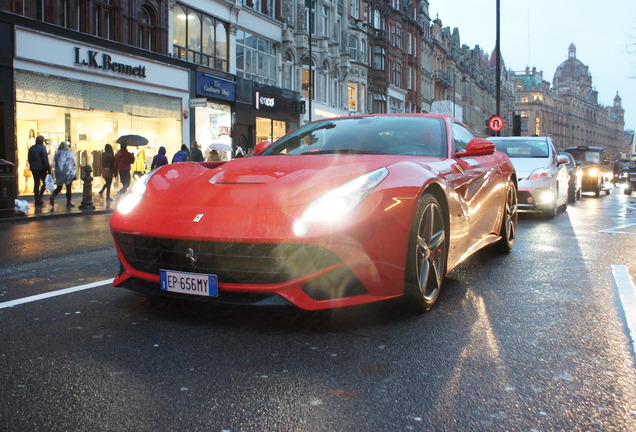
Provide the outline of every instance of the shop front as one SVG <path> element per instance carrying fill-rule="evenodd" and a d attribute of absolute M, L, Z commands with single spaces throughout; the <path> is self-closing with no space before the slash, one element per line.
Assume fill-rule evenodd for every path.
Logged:
<path fill-rule="evenodd" d="M 190 107 L 194 109 L 195 123 L 194 137 L 206 160 L 230 160 L 233 154 L 232 143 L 232 106 L 236 99 L 236 84 L 237 83 L 197 71 L 196 84 L 196 98 L 190 100 Z"/>
<path fill-rule="evenodd" d="M 304 106 L 300 100 L 300 93 L 249 81 L 239 82 L 236 109 L 236 120 L 233 133 L 235 147 L 241 147 L 248 154 L 257 142 L 268 141 L 272 142 L 280 138 L 291 130 L 299 126 L 301 116 L 304 112 Z M 249 104 L 241 103 L 241 100 L 249 101 Z"/>
<path fill-rule="evenodd" d="M 166 147 L 168 159 L 190 138 L 184 129 L 184 109 L 189 99 L 189 70 L 121 52 L 22 28 L 15 27 L 15 57 L 13 61 L 13 73 L 15 85 L 15 128 L 16 132 L 15 153 L 19 194 L 32 194 L 33 183 L 28 176 L 27 154 L 37 135 L 42 135 L 48 140 L 46 145 L 51 163 L 61 141 L 69 141 L 78 167 L 91 166 L 95 177 L 94 188 L 101 187 L 101 154 L 109 143 L 117 153 L 120 146 L 116 142 L 119 136 L 130 134 L 141 135 L 148 139 L 148 145 L 129 149 L 137 156 L 133 170 L 137 176 L 148 171 L 153 157 L 161 147 Z M 81 191 L 83 185 L 78 181 L 73 183 L 75 191 Z"/>

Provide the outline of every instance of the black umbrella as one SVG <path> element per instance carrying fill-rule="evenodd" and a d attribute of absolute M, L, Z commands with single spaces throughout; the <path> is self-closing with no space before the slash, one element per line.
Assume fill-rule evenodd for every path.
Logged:
<path fill-rule="evenodd" d="M 144 146 L 148 144 L 148 139 L 142 136 L 138 135 L 124 135 L 119 137 L 115 142 L 127 146 Z"/>

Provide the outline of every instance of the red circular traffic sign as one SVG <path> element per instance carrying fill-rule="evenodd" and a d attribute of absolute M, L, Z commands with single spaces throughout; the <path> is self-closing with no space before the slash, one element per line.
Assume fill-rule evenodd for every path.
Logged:
<path fill-rule="evenodd" d="M 502 117 L 498 116 L 492 116 L 489 120 L 489 128 L 493 131 L 497 132 L 502 130 L 504 126 L 504 121 Z"/>

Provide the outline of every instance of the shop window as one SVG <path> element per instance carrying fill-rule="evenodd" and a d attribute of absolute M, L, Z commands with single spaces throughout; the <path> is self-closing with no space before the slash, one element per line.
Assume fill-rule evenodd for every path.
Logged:
<path fill-rule="evenodd" d="M 256 120 L 256 143 L 264 141 L 268 141 L 273 142 L 284 136 L 287 131 L 287 126 L 285 122 L 281 121 L 274 120 L 269 118 L 257 117 Z"/>

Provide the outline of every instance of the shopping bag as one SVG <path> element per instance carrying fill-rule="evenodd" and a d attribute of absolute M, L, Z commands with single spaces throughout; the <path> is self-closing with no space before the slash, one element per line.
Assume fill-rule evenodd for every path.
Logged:
<path fill-rule="evenodd" d="M 55 183 L 52 175 L 51 174 L 47 174 L 45 181 L 45 186 L 47 190 L 54 191 L 55 189 Z"/>

